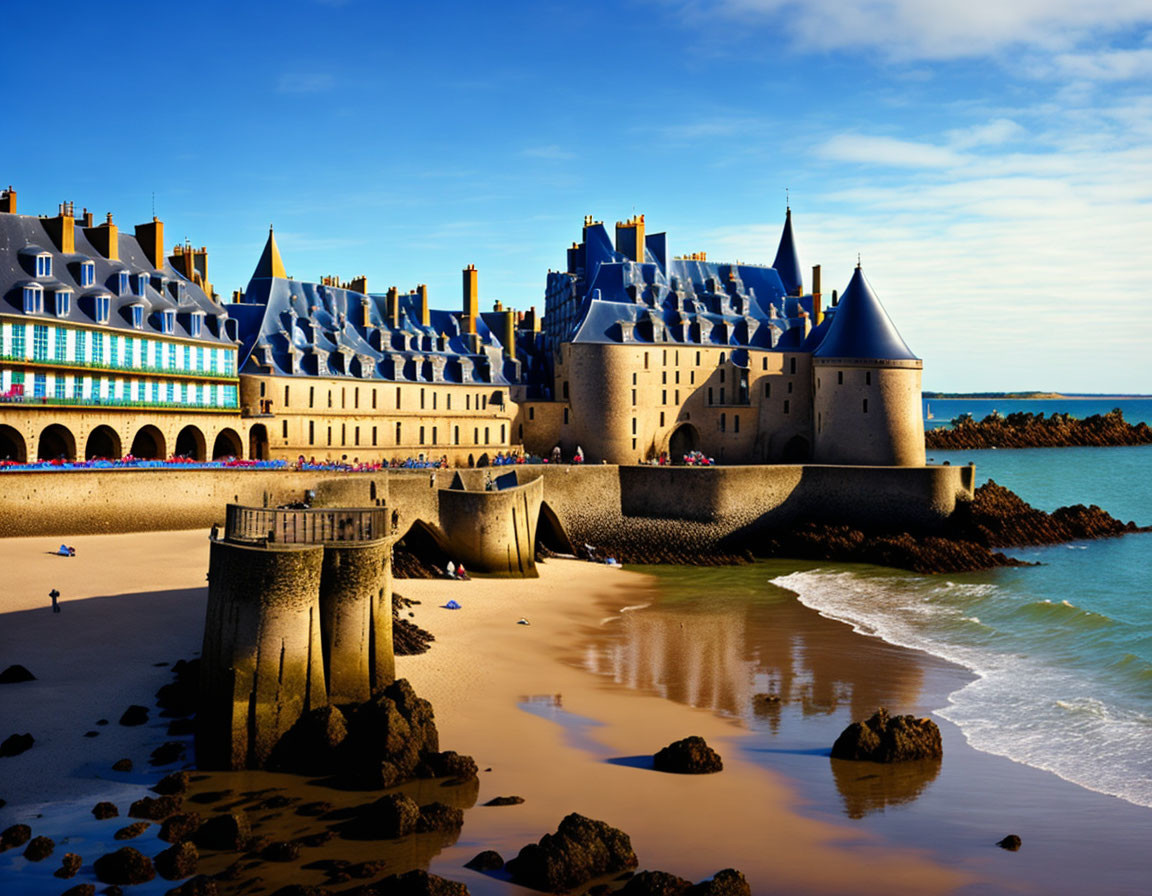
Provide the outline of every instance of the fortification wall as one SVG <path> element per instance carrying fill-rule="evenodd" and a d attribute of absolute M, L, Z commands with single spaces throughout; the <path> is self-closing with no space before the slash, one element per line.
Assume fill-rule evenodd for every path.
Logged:
<path fill-rule="evenodd" d="M 444 489 L 438 490 L 439 514 L 442 527 L 456 555 L 468 568 L 494 575 L 521 577 L 535 577 L 535 538 L 543 492 L 543 481 L 538 478 L 514 488 L 497 491 L 477 491 Z"/>

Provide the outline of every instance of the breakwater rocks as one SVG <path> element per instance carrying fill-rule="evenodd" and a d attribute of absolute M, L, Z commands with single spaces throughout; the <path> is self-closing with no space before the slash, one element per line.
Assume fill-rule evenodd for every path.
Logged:
<path fill-rule="evenodd" d="M 968 449 L 1089 446 L 1116 446 L 1152 444 L 1152 429 L 1146 423 L 1128 424 L 1118 408 L 1106 414 L 1079 419 L 1060 413 L 1049 415 L 1017 412 L 1004 416 L 994 413 L 978 421 L 967 415 L 955 418 L 950 427 L 926 430 L 925 443 L 928 449 L 956 450 Z"/>
<path fill-rule="evenodd" d="M 869 563 L 925 573 L 953 573 L 1007 566 L 1025 565 L 996 549 L 1042 545 L 1114 536 L 1141 530 L 1132 522 L 1119 521 L 1097 506 L 1076 505 L 1057 509 L 1050 514 L 1032 507 L 1010 490 L 991 481 L 975 489 L 973 501 L 959 504 L 940 534 L 926 536 L 903 532 L 865 531 L 854 527 L 809 522 L 767 538 L 758 551 L 761 555 L 805 559 Z"/>

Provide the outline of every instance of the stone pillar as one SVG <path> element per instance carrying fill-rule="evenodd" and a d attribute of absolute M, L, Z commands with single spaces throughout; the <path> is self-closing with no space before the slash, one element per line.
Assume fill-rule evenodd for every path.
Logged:
<path fill-rule="evenodd" d="M 320 618 L 325 674 L 330 702 L 338 705 L 366 701 L 379 689 L 391 683 L 394 678 L 391 624 L 390 540 L 381 539 L 367 542 L 330 543 L 325 546 L 319 593 Z"/>
<path fill-rule="evenodd" d="M 304 713 L 327 704 L 321 641 L 319 594 L 324 550 L 320 545 L 248 546 L 213 540 L 210 553 L 209 592 L 201 665 L 201 690 L 196 742 L 198 767 L 208 769 L 259 768 L 266 760 L 276 742 Z"/>

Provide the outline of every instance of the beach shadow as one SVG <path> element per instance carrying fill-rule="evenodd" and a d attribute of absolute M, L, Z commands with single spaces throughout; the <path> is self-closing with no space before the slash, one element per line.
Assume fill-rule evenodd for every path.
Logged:
<path fill-rule="evenodd" d="M 654 759 L 652 755 L 637 755 L 633 756 L 625 756 L 608 758 L 604 761 L 609 764 L 634 768 L 650 770 L 654 770 Z"/>

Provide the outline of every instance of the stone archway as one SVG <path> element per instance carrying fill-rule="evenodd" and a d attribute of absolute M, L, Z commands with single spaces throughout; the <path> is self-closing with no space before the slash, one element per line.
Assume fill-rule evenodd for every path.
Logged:
<path fill-rule="evenodd" d="M 786 443 L 783 449 L 782 458 L 782 463 L 804 463 L 809 461 L 811 453 L 810 445 L 807 439 L 799 435 L 795 435 Z"/>
<path fill-rule="evenodd" d="M 193 425 L 187 425 L 178 433 L 172 453 L 176 456 L 198 461 L 206 460 L 206 439 L 200 429 Z"/>
<path fill-rule="evenodd" d="M 18 430 L 8 425 L 0 425 L 0 460 L 8 460 L 22 463 L 27 461 L 27 448 L 25 440 Z"/>
<path fill-rule="evenodd" d="M 536 545 L 534 546 L 538 556 L 542 554 L 541 547 L 555 554 L 575 554 L 574 548 L 561 522 L 555 512 L 546 502 L 542 502 L 536 527 Z"/>
<path fill-rule="evenodd" d="M 668 452 L 673 461 L 681 459 L 690 452 L 699 450 L 700 442 L 699 432 L 692 423 L 682 423 L 675 428 L 670 437 L 668 444 Z"/>
<path fill-rule="evenodd" d="M 212 461 L 227 457 L 243 458 L 242 442 L 238 434 L 230 428 L 224 428 L 215 438 L 211 455 Z"/>
<path fill-rule="evenodd" d="M 162 460 L 167 458 L 165 438 L 159 429 L 152 425 L 145 425 L 138 430 L 133 439 L 130 452 L 133 457 L 140 459 Z"/>
<path fill-rule="evenodd" d="M 249 458 L 253 460 L 269 460 L 269 439 L 267 429 L 263 423 L 253 425 L 249 432 Z"/>
<path fill-rule="evenodd" d="M 100 458 L 115 460 L 121 458 L 122 454 L 121 440 L 119 434 L 109 425 L 100 425 L 93 429 L 87 439 L 85 450 L 85 459 L 90 460 Z"/>
<path fill-rule="evenodd" d="M 60 424 L 51 424 L 41 432 L 38 442 L 37 457 L 42 460 L 54 460 L 58 459 L 75 460 L 76 456 L 76 444 L 74 435 L 64 426 Z"/>

